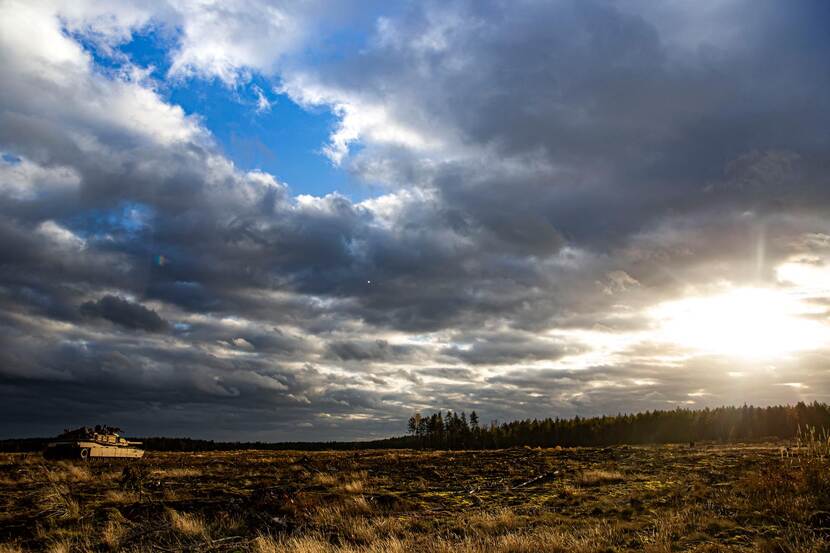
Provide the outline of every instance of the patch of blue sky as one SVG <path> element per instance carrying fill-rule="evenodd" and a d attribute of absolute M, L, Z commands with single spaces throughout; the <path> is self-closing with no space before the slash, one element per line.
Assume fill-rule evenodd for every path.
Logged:
<path fill-rule="evenodd" d="M 153 215 L 153 211 L 149 206 L 136 202 L 123 202 L 111 209 L 92 209 L 62 222 L 75 233 L 85 239 L 99 240 L 117 237 L 121 239 L 128 239 L 137 238 L 149 228 Z"/>
<path fill-rule="evenodd" d="M 303 109 L 285 95 L 277 93 L 273 82 L 260 75 L 254 75 L 248 83 L 232 89 L 216 79 L 208 80 L 195 78 L 171 80 L 165 79 L 170 66 L 170 50 L 175 47 L 176 41 L 169 31 L 149 27 L 118 48 L 133 64 L 145 68 L 152 67 L 151 76 L 160 83 L 159 92 L 167 101 L 182 107 L 185 113 L 198 115 L 213 135 L 224 154 L 243 170 L 260 170 L 273 174 L 280 181 L 286 183 L 294 194 L 322 195 L 336 191 L 354 200 L 360 200 L 377 194 L 378 189 L 359 181 L 345 169 L 335 165 L 321 152 L 338 120 L 328 109 Z M 119 63 L 116 56 L 105 57 L 91 48 L 97 62 L 105 69 Z M 260 102 L 260 93 L 265 99 L 267 106 Z"/>
<path fill-rule="evenodd" d="M 4 164 L 9 165 L 17 165 L 22 162 L 22 158 L 16 155 L 6 152 L 0 152 L 0 159 Z"/>
<path fill-rule="evenodd" d="M 170 101 L 179 105 L 188 113 L 199 114 L 226 154 L 240 167 L 247 170 L 257 169 L 274 174 L 279 180 L 288 184 L 293 193 L 321 195 L 336 190 L 350 197 L 364 196 L 369 190 L 355 181 L 344 169 L 334 166 L 321 150 L 337 120 L 328 110 L 307 111 L 294 103 L 284 95 L 276 94 L 271 83 L 260 77 L 255 77 L 243 88 L 231 90 L 217 80 L 191 80 L 170 90 Z M 258 108 L 259 99 L 254 87 L 258 87 L 270 105 L 266 110 Z"/>
<path fill-rule="evenodd" d="M 166 27 L 149 26 L 146 28 L 132 34 L 130 41 L 119 46 L 118 51 L 123 54 L 135 65 L 145 68 L 152 67 L 151 77 L 161 82 L 165 79 L 171 63 L 170 58 L 170 51 L 175 48 L 178 40 L 177 35 Z"/>

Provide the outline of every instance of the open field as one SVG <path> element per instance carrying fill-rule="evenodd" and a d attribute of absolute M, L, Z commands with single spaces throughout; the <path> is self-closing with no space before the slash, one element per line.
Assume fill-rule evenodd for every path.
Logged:
<path fill-rule="evenodd" d="M 317 453 L 254 451 L 199 453 L 150 453 L 139 462 L 44 462 L 38 455 L 10 454 L 0 455 L 0 544 L 1 553 L 24 551 L 235 551 L 312 553 L 346 551 L 481 552 L 740 551 L 796 552 L 827 551 L 830 543 L 830 482 L 825 459 L 805 452 L 791 456 L 776 446 L 623 447 L 610 448 L 538 449 L 450 452 L 395 450 Z"/>

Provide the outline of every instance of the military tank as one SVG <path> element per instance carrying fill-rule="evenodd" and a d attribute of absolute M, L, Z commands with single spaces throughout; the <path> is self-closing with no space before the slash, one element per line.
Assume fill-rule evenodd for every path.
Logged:
<path fill-rule="evenodd" d="M 141 458 L 145 451 L 137 447 L 142 442 L 133 442 L 121 437 L 119 428 L 102 425 L 97 425 L 93 427 L 83 427 L 72 430 L 67 429 L 53 441 L 49 442 L 44 452 L 44 457 L 51 459 L 63 459 L 70 458 L 86 460 L 93 458 Z"/>

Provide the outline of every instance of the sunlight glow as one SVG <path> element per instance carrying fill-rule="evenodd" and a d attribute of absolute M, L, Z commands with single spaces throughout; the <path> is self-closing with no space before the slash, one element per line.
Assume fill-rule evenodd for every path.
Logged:
<path fill-rule="evenodd" d="M 738 288 L 718 295 L 695 297 L 661 303 L 649 312 L 657 326 L 657 332 L 660 339 L 692 350 L 698 353 L 722 355 L 753 359 L 779 357 L 820 347 L 830 342 L 830 334 L 826 325 L 808 317 L 816 311 L 796 296 L 779 290 L 758 288 Z"/>
<path fill-rule="evenodd" d="M 777 277 L 780 282 L 791 284 L 796 286 L 806 292 L 818 294 L 825 294 L 830 292 L 830 268 L 817 260 L 802 259 L 797 261 L 789 262 L 783 264 L 777 268 L 776 273 Z"/>

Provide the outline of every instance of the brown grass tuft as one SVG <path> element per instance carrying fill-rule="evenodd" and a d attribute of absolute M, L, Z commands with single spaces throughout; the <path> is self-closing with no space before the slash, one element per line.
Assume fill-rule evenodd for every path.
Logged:
<path fill-rule="evenodd" d="M 157 469 L 150 472 L 151 476 L 158 478 L 188 478 L 201 476 L 203 474 L 200 470 L 192 468 L 167 468 L 163 469 Z"/>
<path fill-rule="evenodd" d="M 60 461 L 51 465 L 41 465 L 41 469 L 44 471 L 46 478 L 49 482 L 88 482 L 92 477 L 90 469 L 86 464 L 81 464 L 71 461 Z"/>
<path fill-rule="evenodd" d="M 318 473 L 313 476 L 312 483 L 314 484 L 324 486 L 334 486 L 338 481 L 336 476 L 332 474 L 328 473 Z"/>
<path fill-rule="evenodd" d="M 46 549 L 47 553 L 72 553 L 73 549 L 73 544 L 71 540 L 67 539 L 63 539 L 59 540 L 56 540 L 49 543 Z"/>
<path fill-rule="evenodd" d="M 343 483 L 342 490 L 348 493 L 362 493 L 364 490 L 364 481 L 360 480 L 353 480 Z"/>
<path fill-rule="evenodd" d="M 45 549 L 46 553 L 93 553 L 97 549 L 88 541 L 88 535 L 83 535 L 79 533 L 72 536 L 61 537 L 54 539 L 48 543 Z"/>
<path fill-rule="evenodd" d="M 136 492 L 120 490 L 109 490 L 105 493 L 103 498 L 105 502 L 117 504 L 133 504 L 139 501 L 139 496 Z"/>
<path fill-rule="evenodd" d="M 478 512 L 471 515 L 467 518 L 467 522 L 476 532 L 487 535 L 500 534 L 516 529 L 522 524 L 521 518 L 517 516 L 515 512 L 507 507 L 493 512 Z"/>
<path fill-rule="evenodd" d="M 53 483 L 46 486 L 38 493 L 37 502 L 41 510 L 39 514 L 51 520 L 75 520 L 79 518 L 80 510 L 78 502 L 72 497 L 69 488 L 65 484 Z"/>
<path fill-rule="evenodd" d="M 65 469 L 69 480 L 75 482 L 82 482 L 90 480 L 92 477 L 89 467 L 85 465 L 72 464 L 68 464 Z"/>
<path fill-rule="evenodd" d="M 271 537 L 260 535 L 253 542 L 253 549 L 254 553 L 332 553 L 338 551 L 330 543 L 319 537 L 310 535 L 285 539 L 275 539 Z"/>
<path fill-rule="evenodd" d="M 578 476 L 577 481 L 578 484 L 584 486 L 597 486 L 606 484 L 623 482 L 625 479 L 622 473 L 618 471 L 598 470 L 588 470 L 583 472 Z"/>
<path fill-rule="evenodd" d="M 167 515 L 172 527 L 180 533 L 189 536 L 207 536 L 208 534 L 206 525 L 202 517 L 196 514 L 190 513 L 181 513 L 171 508 L 167 508 Z"/>
<path fill-rule="evenodd" d="M 114 551 L 119 549 L 120 544 L 127 532 L 127 530 L 122 523 L 122 522 L 116 519 L 110 519 L 103 527 L 101 533 L 101 542 L 108 548 Z"/>

